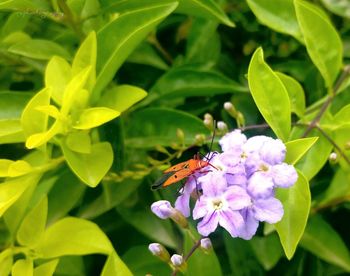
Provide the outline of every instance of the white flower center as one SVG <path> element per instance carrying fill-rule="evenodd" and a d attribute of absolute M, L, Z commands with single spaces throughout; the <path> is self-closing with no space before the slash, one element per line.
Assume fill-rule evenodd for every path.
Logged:
<path fill-rule="evenodd" d="M 216 210 L 221 210 L 223 208 L 224 204 L 224 202 L 220 199 L 214 199 L 212 200 L 213 208 Z"/>

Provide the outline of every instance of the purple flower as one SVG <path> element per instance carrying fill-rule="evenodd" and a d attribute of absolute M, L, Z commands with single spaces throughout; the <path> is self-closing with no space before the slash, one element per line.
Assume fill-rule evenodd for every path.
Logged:
<path fill-rule="evenodd" d="M 148 248 L 150 252 L 154 255 L 160 255 L 162 251 L 162 245 L 158 243 L 151 243 Z"/>
<path fill-rule="evenodd" d="M 236 185 L 228 186 L 223 174 L 215 172 L 212 172 L 200 178 L 201 184 L 202 184 L 203 194 L 198 201 L 197 201 L 193 211 L 193 218 L 196 219 L 203 218 L 197 225 L 198 232 L 203 236 L 207 236 L 217 228 L 218 224 L 223 227 L 234 237 L 238 236 L 241 227 L 243 227 L 244 221 L 242 216 L 239 211 L 251 204 L 250 198 L 246 192 L 242 187 Z"/>
<path fill-rule="evenodd" d="M 242 146 L 247 140 L 246 136 L 243 134 L 242 134 L 240 130 L 235 130 L 223 136 L 219 141 L 219 143 L 221 147 L 224 152 L 229 151 L 233 152 L 240 151 Z"/>
<path fill-rule="evenodd" d="M 193 191 L 195 191 L 196 187 L 196 181 L 194 177 L 189 177 L 189 178 L 185 184 L 183 190 L 181 191 L 182 193 L 177 199 L 175 203 L 175 208 L 181 212 L 185 217 L 189 217 L 190 215 L 190 198 Z"/>
<path fill-rule="evenodd" d="M 259 221 L 265 221 L 269 223 L 273 224 L 281 220 L 283 216 L 284 210 L 283 212 L 283 207 L 280 201 L 273 197 L 269 197 L 271 198 L 252 200 L 252 205 L 248 207 L 241 211 L 241 214 L 245 222 L 244 226 L 240 230 L 240 232 L 238 236 L 242 238 L 247 240 L 251 239 L 254 234 L 255 234 L 259 224 Z"/>
<path fill-rule="evenodd" d="M 153 213 L 157 216 L 162 219 L 166 219 L 170 217 L 174 214 L 175 210 L 174 209 L 171 205 L 169 201 L 164 200 L 160 200 L 160 201 L 155 202 L 151 205 L 151 209 Z"/>
<path fill-rule="evenodd" d="M 200 244 L 201 248 L 208 251 L 208 250 L 212 249 L 212 244 L 210 239 L 208 238 L 204 238 L 200 240 Z"/>

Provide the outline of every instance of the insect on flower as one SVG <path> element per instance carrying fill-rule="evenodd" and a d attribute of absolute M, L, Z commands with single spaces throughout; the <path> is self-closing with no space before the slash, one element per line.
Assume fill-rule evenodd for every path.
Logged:
<path fill-rule="evenodd" d="M 210 166 L 216 169 L 218 169 L 210 163 L 210 159 L 212 158 L 214 154 L 212 154 L 211 158 L 204 156 L 208 161 L 201 160 L 199 152 L 193 158 L 175 165 L 171 167 L 164 171 L 162 176 L 152 185 L 151 189 L 155 190 L 156 189 L 166 187 L 170 185 L 174 184 L 186 178 L 191 176 L 195 177 L 195 172 L 201 172 L 202 169 L 208 166 Z M 211 142 L 209 153 L 210 153 L 212 148 L 213 142 L 215 135 L 215 128 L 214 126 L 214 131 Z M 215 125 L 215 121 L 214 124 Z"/>

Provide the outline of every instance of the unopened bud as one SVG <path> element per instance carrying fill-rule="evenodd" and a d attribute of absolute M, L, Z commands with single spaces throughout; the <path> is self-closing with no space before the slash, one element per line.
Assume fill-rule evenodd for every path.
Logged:
<path fill-rule="evenodd" d="M 183 130 L 178 128 L 176 134 L 179 139 L 181 142 L 184 141 L 184 136 L 185 138 L 184 132 L 182 131 Z"/>
<path fill-rule="evenodd" d="M 224 108 L 229 114 L 230 115 L 234 118 L 237 118 L 237 111 L 233 104 L 230 102 L 225 102 L 224 104 Z"/>
<path fill-rule="evenodd" d="M 196 143 L 201 145 L 202 144 L 204 143 L 206 138 L 204 134 L 197 134 L 196 136 L 195 134 L 195 139 Z"/>
<path fill-rule="evenodd" d="M 208 113 L 207 112 L 204 116 L 204 120 L 208 120 L 212 121 L 213 119 L 212 115 Z"/>
<path fill-rule="evenodd" d="M 331 163 L 335 163 L 337 160 L 337 153 L 333 152 L 329 155 L 329 160 Z"/>
<path fill-rule="evenodd" d="M 180 267 L 183 263 L 183 257 L 181 255 L 177 254 L 173 254 L 170 259 L 171 259 L 171 263 L 176 267 Z"/>
<path fill-rule="evenodd" d="M 169 262 L 170 258 L 170 254 L 169 253 L 164 246 L 158 243 L 151 243 L 148 248 L 151 253 L 155 256 L 156 256 L 161 259 L 161 260 L 165 262 Z"/>
<path fill-rule="evenodd" d="M 226 133 L 228 130 L 228 128 L 225 122 L 220 121 L 218 122 L 217 123 L 217 128 L 222 132 Z"/>
<path fill-rule="evenodd" d="M 160 200 L 160 201 L 155 202 L 151 205 L 151 209 L 154 214 L 160 218 L 163 219 L 171 218 L 173 221 L 183 228 L 188 228 L 188 222 L 185 216 L 178 210 L 172 207 L 169 201 L 164 200 Z"/>
<path fill-rule="evenodd" d="M 345 144 L 344 149 L 346 150 L 350 150 L 350 141 L 349 141 Z"/>
<path fill-rule="evenodd" d="M 208 238 L 205 238 L 201 239 L 200 243 L 200 247 L 206 252 L 209 252 L 212 248 L 212 244 L 210 239 Z"/>
<path fill-rule="evenodd" d="M 170 259 L 171 261 L 171 265 L 175 271 L 180 271 L 185 272 L 187 267 L 187 265 L 182 256 L 177 254 L 173 254 Z"/>
<path fill-rule="evenodd" d="M 238 112 L 237 115 L 236 122 L 237 120 L 237 125 L 240 127 L 245 126 L 245 120 L 244 115 L 240 112 Z"/>

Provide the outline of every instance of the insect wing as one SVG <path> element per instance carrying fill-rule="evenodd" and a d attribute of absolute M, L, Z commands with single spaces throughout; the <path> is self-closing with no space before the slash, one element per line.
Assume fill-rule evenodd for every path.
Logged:
<path fill-rule="evenodd" d="M 177 172 L 183 169 L 186 169 L 188 167 L 190 159 L 189 161 L 185 161 L 175 165 L 171 167 L 164 171 L 164 173 L 173 172 Z"/>
<path fill-rule="evenodd" d="M 176 173 L 174 172 L 166 172 L 168 173 L 164 173 L 151 187 L 152 190 L 154 190 L 158 189 L 162 187 L 164 183 L 165 182 L 172 176 Z"/>
<path fill-rule="evenodd" d="M 189 176 L 193 173 L 192 170 L 188 169 L 182 169 L 176 172 L 172 175 L 164 182 L 162 186 L 165 187 L 178 182 L 183 179 Z"/>

